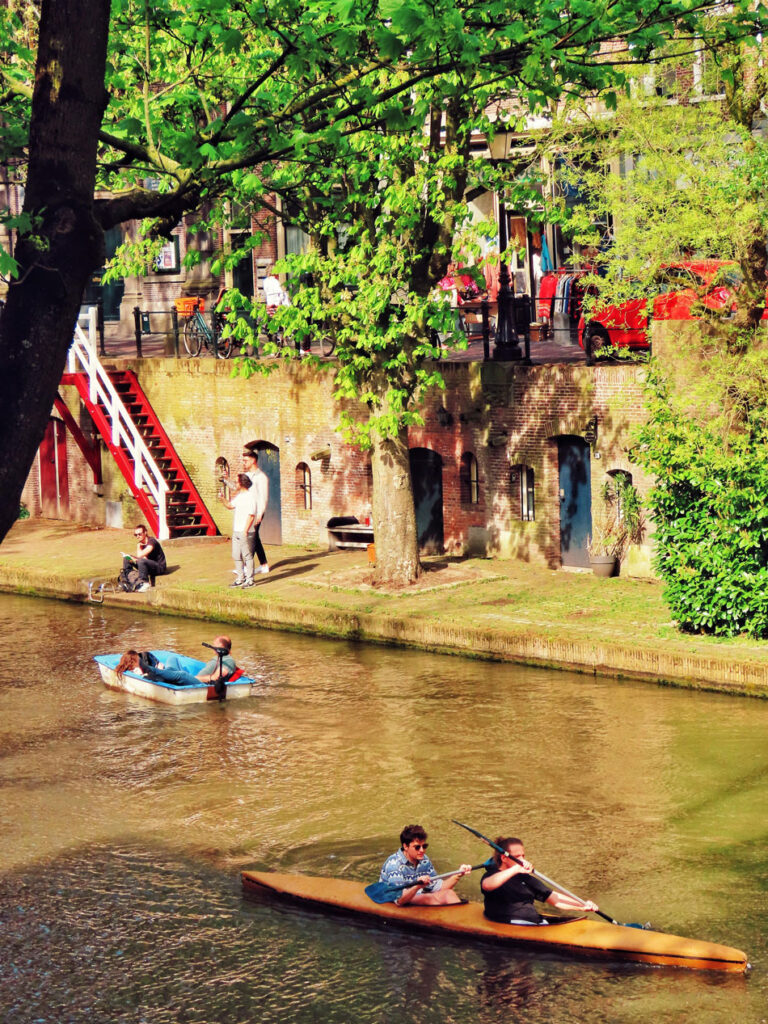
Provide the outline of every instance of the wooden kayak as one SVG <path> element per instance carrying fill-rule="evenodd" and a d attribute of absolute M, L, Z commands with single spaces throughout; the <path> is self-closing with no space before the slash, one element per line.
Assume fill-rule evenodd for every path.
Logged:
<path fill-rule="evenodd" d="M 472 902 L 445 907 L 398 907 L 394 903 L 376 904 L 365 895 L 363 883 L 329 878 L 251 871 L 242 871 L 242 882 L 246 893 L 262 895 L 266 893 L 292 899 L 302 903 L 370 917 L 404 926 L 477 939 L 542 948 L 552 952 L 676 967 L 743 973 L 748 969 L 747 955 L 742 951 L 718 944 L 586 918 L 550 918 L 549 926 L 535 927 L 510 925 L 493 922 L 484 917 L 481 903 Z"/>
<path fill-rule="evenodd" d="M 118 676 L 115 669 L 120 659 L 119 654 L 93 656 L 99 667 L 103 682 L 109 688 L 165 704 L 183 705 L 219 699 L 209 684 L 202 682 L 195 686 L 181 686 L 159 681 L 153 681 L 141 675 L 128 671 Z M 248 676 L 240 675 L 234 682 L 226 684 L 226 700 L 248 697 L 254 694 L 255 681 Z M 184 669 L 195 676 L 202 669 L 205 662 L 179 655 L 174 652 L 162 650 L 156 650 L 152 652 L 161 663 L 165 662 L 169 656 L 175 655 Z"/>

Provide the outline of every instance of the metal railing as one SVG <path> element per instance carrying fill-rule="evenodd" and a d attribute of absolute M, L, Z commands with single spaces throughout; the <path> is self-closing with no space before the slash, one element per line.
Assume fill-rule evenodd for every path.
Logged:
<path fill-rule="evenodd" d="M 156 506 L 158 515 L 157 536 L 158 540 L 167 540 L 169 536 L 166 505 L 166 498 L 169 488 L 160 470 L 97 355 L 98 324 L 96 307 L 91 307 L 86 311 L 80 314 L 68 356 L 68 373 L 83 373 L 88 377 L 90 403 L 97 405 L 100 401 L 111 421 L 111 442 L 115 447 L 123 448 L 132 459 L 134 466 L 134 483 L 137 491 L 146 490 Z"/>

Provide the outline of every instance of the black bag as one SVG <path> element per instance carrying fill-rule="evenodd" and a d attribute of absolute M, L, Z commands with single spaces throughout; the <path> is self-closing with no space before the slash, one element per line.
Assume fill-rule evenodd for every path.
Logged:
<path fill-rule="evenodd" d="M 136 592 L 141 584 L 141 581 L 137 567 L 126 560 L 124 563 L 117 579 L 117 586 L 118 590 L 129 593 Z"/>

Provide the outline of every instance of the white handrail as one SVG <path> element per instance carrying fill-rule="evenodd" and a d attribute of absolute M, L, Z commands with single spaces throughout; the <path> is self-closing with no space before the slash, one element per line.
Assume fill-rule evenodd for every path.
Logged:
<path fill-rule="evenodd" d="M 112 422 L 112 445 L 124 447 L 133 458 L 134 466 L 134 479 L 137 489 L 145 487 L 157 505 L 158 513 L 157 535 L 159 540 L 167 540 L 169 536 L 166 505 L 166 497 L 169 487 L 98 357 L 96 347 L 96 308 L 91 306 L 87 313 L 80 314 L 68 356 L 68 371 L 72 373 L 83 372 L 88 376 L 90 401 L 95 404 L 101 400 Z M 87 334 L 80 325 L 85 321 Z"/>

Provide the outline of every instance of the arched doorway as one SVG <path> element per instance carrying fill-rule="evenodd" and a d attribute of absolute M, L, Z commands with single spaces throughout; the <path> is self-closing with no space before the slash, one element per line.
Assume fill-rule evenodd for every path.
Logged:
<path fill-rule="evenodd" d="M 592 528 L 591 515 L 590 448 L 582 437 L 569 435 L 557 437 L 559 470 L 560 522 L 560 541 L 562 565 L 589 568 L 587 542 Z"/>
<path fill-rule="evenodd" d="M 269 484 L 269 496 L 267 508 L 260 529 L 260 538 L 264 544 L 282 544 L 281 509 L 281 487 L 279 449 L 274 445 L 265 441 L 247 442 L 247 447 L 254 449 L 258 452 L 258 465 L 268 478 Z"/>
<path fill-rule="evenodd" d="M 444 545 L 442 459 L 438 453 L 430 449 L 422 448 L 414 448 L 409 451 L 409 457 L 415 508 L 419 548 L 427 553 L 442 552 Z"/>

